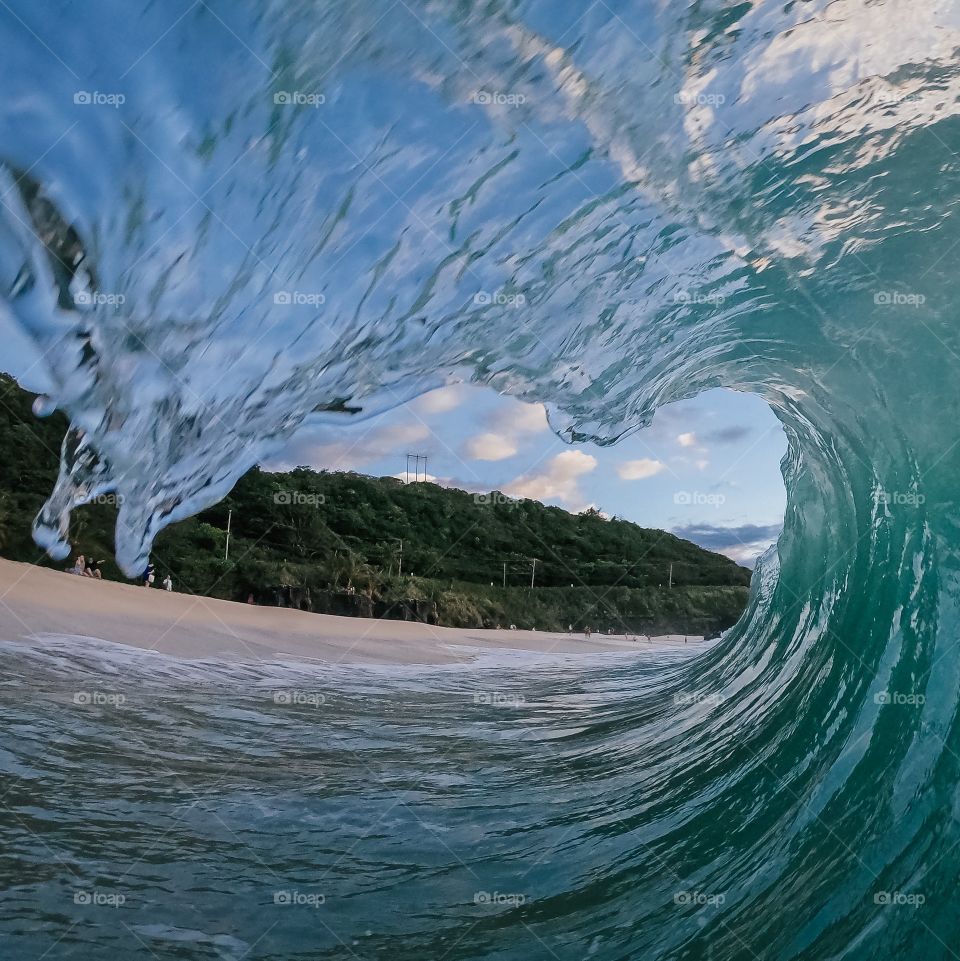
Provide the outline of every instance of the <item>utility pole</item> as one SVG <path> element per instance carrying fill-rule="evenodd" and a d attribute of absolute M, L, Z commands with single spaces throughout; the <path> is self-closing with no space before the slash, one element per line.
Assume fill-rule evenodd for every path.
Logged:
<path fill-rule="evenodd" d="M 414 458 L 415 464 L 415 482 L 419 481 L 420 477 L 420 460 L 423 459 L 423 480 L 426 481 L 427 475 L 427 456 L 413 453 L 406 453 L 405 478 L 405 482 L 409 484 L 409 463 L 411 458 Z"/>
<path fill-rule="evenodd" d="M 537 559 L 533 557 L 532 562 L 531 580 L 530 587 L 532 591 L 534 584 L 535 575 Z"/>
<path fill-rule="evenodd" d="M 398 564 L 398 577 L 402 577 L 402 559 L 403 543 L 402 539 L 399 539 Z"/>
<path fill-rule="evenodd" d="M 673 563 L 670 562 L 669 571 L 668 589 L 672 589 L 672 575 Z"/>
<path fill-rule="evenodd" d="M 228 560 L 229 552 L 229 547 L 231 532 L 232 509 L 228 511 L 228 521 L 226 531 L 226 537 L 224 559 L 226 561 Z"/>
<path fill-rule="evenodd" d="M 502 585 L 505 590 L 507 581 L 507 563 L 503 561 L 503 580 Z"/>

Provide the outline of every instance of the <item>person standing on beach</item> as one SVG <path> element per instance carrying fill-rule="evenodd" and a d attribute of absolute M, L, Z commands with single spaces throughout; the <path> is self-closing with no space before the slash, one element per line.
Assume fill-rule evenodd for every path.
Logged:
<path fill-rule="evenodd" d="M 153 585 L 155 578 L 155 569 L 153 563 L 148 563 L 142 578 L 143 586 L 150 587 Z"/>
<path fill-rule="evenodd" d="M 162 583 L 164 590 L 168 592 L 172 592 L 172 580 L 169 574 L 167 574 L 164 579 Z"/>

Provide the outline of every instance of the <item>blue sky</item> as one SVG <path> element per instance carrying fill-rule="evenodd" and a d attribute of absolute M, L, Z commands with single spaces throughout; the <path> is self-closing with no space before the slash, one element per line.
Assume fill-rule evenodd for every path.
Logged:
<path fill-rule="evenodd" d="M 784 513 L 785 495 L 779 464 L 787 446 L 783 431 L 767 406 L 757 397 L 719 389 L 659 410 L 651 426 L 610 447 L 565 444 L 549 428 L 542 405 L 525 404 L 482 387 L 458 385 L 438 389 L 396 409 L 356 423 L 302 431 L 264 467 L 277 470 L 305 464 L 315 468 L 403 476 L 406 452 L 425 454 L 430 480 L 480 493 L 496 489 L 513 496 L 531 498 L 576 512 L 591 506 L 647 527 L 669 530 L 749 566 L 777 537 Z M 43 391 L 46 375 L 31 346 L 2 323 L 7 369 L 31 390 Z"/>
<path fill-rule="evenodd" d="M 783 431 L 767 406 L 756 397 L 719 389 L 659 410 L 651 427 L 634 433 L 612 447 L 564 443 L 549 428 L 542 405 L 524 403 L 479 387 L 459 385 L 439 389 L 382 415 L 342 427 L 323 427 L 303 431 L 265 467 L 281 470 L 299 465 L 403 477 L 407 452 L 426 455 L 429 480 L 479 493 L 495 490 L 556 505 L 575 512 L 591 506 L 648 527 L 664 528 L 751 566 L 757 555 L 775 540 L 784 514 L 785 497 L 779 462 L 787 447 Z"/>

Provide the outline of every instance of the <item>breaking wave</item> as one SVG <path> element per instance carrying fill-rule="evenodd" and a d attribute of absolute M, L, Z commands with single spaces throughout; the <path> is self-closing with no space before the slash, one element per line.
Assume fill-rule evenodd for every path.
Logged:
<path fill-rule="evenodd" d="M 954 3 L 859 0 L 730 3 L 388 2 L 91 0 L 80 9 L 52 0 L 12 0 L 0 9 L 4 94 L 0 101 L 0 316 L 9 331 L 32 344 L 49 394 L 38 413 L 60 407 L 72 418 L 58 482 L 34 530 L 55 557 L 66 554 L 70 509 L 108 490 L 121 494 L 116 556 L 127 573 L 141 571 L 159 529 L 222 498 L 239 476 L 305 425 L 365 417 L 456 379 L 546 403 L 553 428 L 571 440 L 611 442 L 648 421 L 657 407 L 719 385 L 761 395 L 782 422 L 791 445 L 783 466 L 789 504 L 778 550 L 759 566 L 749 612 L 719 646 L 635 688 L 620 676 L 617 703 L 580 717 L 561 744 L 590 797 L 568 796 L 572 846 L 555 841 L 563 884 L 545 900 L 513 905 L 457 948 L 418 940 L 419 949 L 472 958 L 563 957 L 563 943 L 605 958 L 951 958 L 956 944 L 958 721 L 958 360 L 957 291 L 960 8 Z M 534 856 L 505 824 L 490 847 L 507 860 Z"/>

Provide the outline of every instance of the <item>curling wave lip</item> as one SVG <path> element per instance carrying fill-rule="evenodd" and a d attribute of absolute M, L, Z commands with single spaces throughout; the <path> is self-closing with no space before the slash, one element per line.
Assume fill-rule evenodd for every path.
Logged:
<path fill-rule="evenodd" d="M 789 503 L 778 555 L 760 565 L 751 610 L 715 650 L 665 673 L 610 713 L 571 732 L 578 771 L 598 804 L 576 803 L 574 852 L 552 860 L 557 884 L 537 902 L 513 903 L 458 949 L 464 957 L 527 957 L 529 933 L 603 957 L 877 959 L 906 944 L 919 957 L 947 957 L 958 936 L 955 796 L 958 704 L 957 365 L 956 293 L 959 22 L 952 4 L 815 0 L 805 4 L 522 4 L 468 9 L 453 3 L 90 3 L 66 19 L 53 0 L 12 0 L 0 23 L 3 63 L 0 277 L 6 323 L 35 347 L 51 399 L 72 418 L 58 483 L 36 524 L 37 541 L 57 556 L 67 551 L 70 510 L 95 496 L 118 494 L 117 558 L 128 572 L 141 570 L 158 530 L 224 496 L 239 475 L 303 424 L 369 415 L 450 380 L 469 380 L 548 405 L 551 423 L 564 437 L 609 440 L 649 419 L 655 407 L 717 385 L 757 393 L 772 406 L 791 440 L 783 468 Z M 416 909 L 407 905 L 392 949 L 415 927 Z M 482 891 L 524 894 L 500 883 Z"/>

